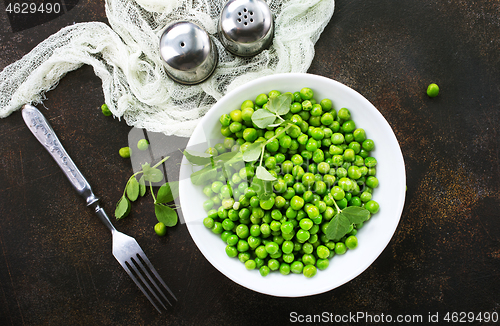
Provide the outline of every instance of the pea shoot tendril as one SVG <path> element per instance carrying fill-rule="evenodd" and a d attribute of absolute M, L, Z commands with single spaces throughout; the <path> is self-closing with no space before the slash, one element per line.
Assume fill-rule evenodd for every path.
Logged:
<path fill-rule="evenodd" d="M 166 157 L 151 167 L 149 162 L 142 165 L 142 170 L 135 173 L 128 179 L 122 196 L 116 205 L 115 214 L 116 219 L 121 219 L 129 215 L 131 208 L 131 202 L 135 201 L 140 197 L 145 196 L 147 189 L 146 182 L 149 182 L 149 186 L 155 209 L 155 214 L 158 221 L 169 227 L 175 226 L 178 221 L 178 216 L 174 205 L 169 204 L 178 196 L 178 182 L 166 182 L 160 187 L 156 197 L 153 188 L 153 183 L 157 183 L 162 181 L 164 177 L 162 172 L 157 168 L 162 164 L 170 157 Z M 139 180 L 136 178 L 141 175 Z"/>

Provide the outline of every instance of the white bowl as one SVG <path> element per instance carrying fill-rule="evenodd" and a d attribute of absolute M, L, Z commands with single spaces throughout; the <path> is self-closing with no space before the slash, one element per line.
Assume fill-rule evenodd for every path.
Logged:
<path fill-rule="evenodd" d="M 376 147 L 372 154 L 377 160 L 377 175 L 380 185 L 375 190 L 372 198 L 380 204 L 380 211 L 371 218 L 357 234 L 359 244 L 356 249 L 347 251 L 345 255 L 337 255 L 331 259 L 329 267 L 309 279 L 301 274 L 282 275 L 278 272 L 272 272 L 263 278 L 257 270 L 248 271 L 237 258 L 229 258 L 225 252 L 226 244 L 215 234 L 205 227 L 202 222 L 206 214 L 201 204 L 206 200 L 201 188 L 192 184 L 189 177 L 193 170 L 184 157 L 180 171 L 180 204 L 187 227 L 195 243 L 210 263 L 222 273 L 235 282 L 249 289 L 269 295 L 285 297 L 300 297 L 322 293 L 333 289 L 353 279 L 370 266 L 389 243 L 399 222 L 405 199 L 405 168 L 402 154 L 397 140 L 390 126 L 378 110 L 364 97 L 349 87 L 328 78 L 310 74 L 278 74 L 257 79 L 230 92 L 217 102 L 205 116 L 195 130 L 188 143 L 188 148 L 197 144 L 206 149 L 207 139 L 221 139 L 219 118 L 223 114 L 238 108 L 244 100 L 250 99 L 254 100 L 258 94 L 266 93 L 274 89 L 284 92 L 295 92 L 306 86 L 314 90 L 315 97 L 318 101 L 325 98 L 331 99 L 336 109 L 344 107 L 349 109 L 357 127 L 365 129 L 368 138 L 373 139 Z"/>

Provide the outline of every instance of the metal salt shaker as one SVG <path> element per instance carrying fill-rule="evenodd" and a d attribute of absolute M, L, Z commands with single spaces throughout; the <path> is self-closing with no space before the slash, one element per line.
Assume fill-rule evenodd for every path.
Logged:
<path fill-rule="evenodd" d="M 274 23 L 273 16 L 267 3 L 261 0 L 229 0 L 226 4 L 221 13 L 218 26 L 219 38 L 221 42 L 228 51 L 239 56 L 254 56 L 271 45 L 274 34 Z"/>
<path fill-rule="evenodd" d="M 216 67 L 218 62 L 218 55 L 217 50 L 206 31 L 199 26 L 191 22 L 181 21 L 172 24 L 165 29 L 160 39 L 160 54 L 166 64 L 165 68 L 167 73 L 173 80 L 182 84 L 191 85 L 200 83 L 207 79 L 212 74 Z"/>

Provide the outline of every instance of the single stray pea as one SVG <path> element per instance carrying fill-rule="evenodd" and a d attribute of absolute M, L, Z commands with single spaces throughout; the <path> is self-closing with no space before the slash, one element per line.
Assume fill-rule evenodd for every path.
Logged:
<path fill-rule="evenodd" d="M 437 84 L 433 83 L 432 83 L 428 86 L 427 91 L 427 95 L 432 98 L 438 96 L 439 92 L 439 88 Z"/>
<path fill-rule="evenodd" d="M 131 152 L 130 147 L 124 147 L 119 150 L 119 155 L 123 158 L 130 158 L 131 154 Z"/>
<path fill-rule="evenodd" d="M 149 142 L 145 139 L 140 139 L 137 144 L 137 146 L 139 150 L 143 150 L 143 151 L 148 149 L 149 145 Z"/>
<path fill-rule="evenodd" d="M 107 104 L 102 104 L 101 109 L 103 115 L 106 116 L 111 116 L 112 114 L 111 110 L 110 112 L 108 105 L 107 107 Z"/>
<path fill-rule="evenodd" d="M 157 235 L 160 236 L 165 236 L 167 231 L 167 228 L 165 224 L 161 222 L 158 222 L 154 227 L 154 229 Z"/>

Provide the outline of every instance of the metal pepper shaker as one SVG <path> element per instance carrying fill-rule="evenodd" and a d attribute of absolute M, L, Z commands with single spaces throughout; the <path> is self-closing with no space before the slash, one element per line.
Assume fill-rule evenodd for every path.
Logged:
<path fill-rule="evenodd" d="M 219 37 L 221 42 L 228 51 L 239 56 L 252 56 L 257 54 L 271 45 L 274 34 L 274 21 L 272 12 L 266 2 L 261 0 L 231 0 L 226 3 L 221 13 L 218 27 Z"/>
<path fill-rule="evenodd" d="M 209 78 L 217 66 L 218 60 L 218 55 L 217 50 L 206 31 L 199 26 L 191 22 L 185 21 L 181 21 L 172 24 L 165 29 L 160 39 L 160 54 L 166 64 L 165 68 L 167 73 L 173 80 L 182 84 L 192 85 L 200 83 Z"/>

